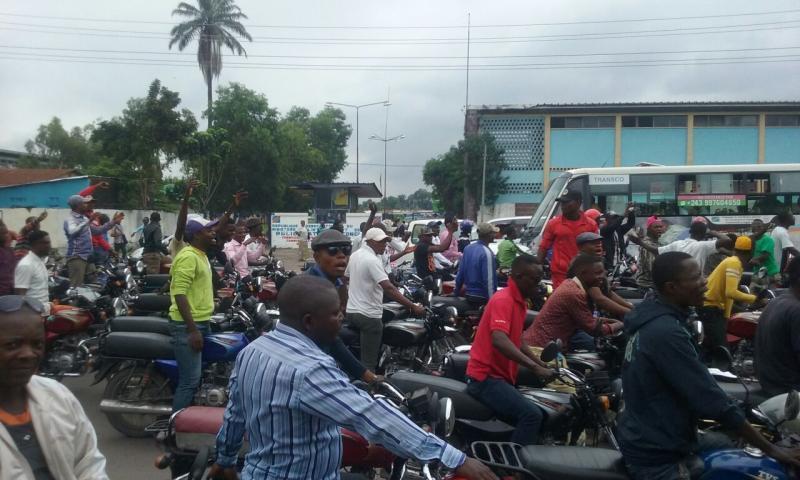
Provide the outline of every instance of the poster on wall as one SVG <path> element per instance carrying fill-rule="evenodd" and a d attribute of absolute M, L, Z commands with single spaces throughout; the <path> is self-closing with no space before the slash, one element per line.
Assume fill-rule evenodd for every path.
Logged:
<path fill-rule="evenodd" d="M 349 194 L 348 189 L 341 188 L 343 189 L 333 189 L 332 193 L 333 206 L 340 206 L 345 207 L 349 206 Z"/>

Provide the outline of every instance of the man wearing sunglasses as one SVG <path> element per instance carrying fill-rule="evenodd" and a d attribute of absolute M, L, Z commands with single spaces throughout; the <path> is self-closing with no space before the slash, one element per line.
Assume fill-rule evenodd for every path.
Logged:
<path fill-rule="evenodd" d="M 0 323 L 4 328 L 0 329 L 0 479 L 73 480 L 106 480 L 105 459 L 98 449 L 94 429 L 76 397 L 59 382 L 34 375 L 44 355 L 44 328 L 42 320 L 43 304 L 33 298 L 14 295 L 0 296 Z"/>
<path fill-rule="evenodd" d="M 340 309 L 344 313 L 347 303 L 347 286 L 343 279 L 348 263 L 348 259 L 352 251 L 352 245 L 350 239 L 339 231 L 330 229 L 321 232 L 311 243 L 315 264 L 306 271 L 306 275 L 323 278 L 331 282 L 336 289 L 340 299 Z M 340 368 L 352 378 L 360 379 L 367 383 L 373 383 L 378 377 L 370 370 L 366 368 L 353 355 L 338 335 L 336 340 L 324 350 L 336 361 Z"/>

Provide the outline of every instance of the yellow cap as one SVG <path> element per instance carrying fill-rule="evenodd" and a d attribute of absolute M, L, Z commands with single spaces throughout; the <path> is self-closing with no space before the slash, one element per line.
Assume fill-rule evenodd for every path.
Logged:
<path fill-rule="evenodd" d="M 752 241 L 750 237 L 746 236 L 739 236 L 736 240 L 734 248 L 737 250 L 748 251 L 752 249 Z"/>

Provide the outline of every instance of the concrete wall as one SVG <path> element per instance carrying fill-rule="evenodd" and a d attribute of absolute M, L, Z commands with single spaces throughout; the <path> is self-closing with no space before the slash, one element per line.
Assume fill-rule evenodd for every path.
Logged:
<path fill-rule="evenodd" d="M 767 127 L 765 133 L 765 163 L 795 163 L 800 162 L 800 128 L 794 127 Z"/>
<path fill-rule="evenodd" d="M 309 223 L 309 218 L 307 212 L 283 212 L 272 214 L 270 233 L 270 244 L 278 248 L 297 248 L 297 238 L 294 232 L 299 228 L 300 221 L 305 219 L 307 228 L 312 239 L 320 230 L 320 223 Z M 360 224 L 368 219 L 369 213 L 360 212 L 362 213 L 347 213 L 344 228 L 344 234 L 353 239 L 361 237 Z M 375 219 L 380 220 L 382 215 L 378 214 Z M 331 223 L 327 223 L 325 227 L 330 229 Z"/>
<path fill-rule="evenodd" d="M 551 157 L 550 164 L 551 168 L 608 167 L 614 167 L 615 129 L 586 128 L 588 129 L 551 129 Z"/>
<path fill-rule="evenodd" d="M 621 134 L 621 151 L 622 155 L 621 162 L 622 166 L 634 166 L 641 162 L 647 162 L 665 165 L 682 165 L 686 163 L 687 133 L 686 128 L 623 128 Z"/>
<path fill-rule="evenodd" d="M 693 163 L 697 165 L 740 164 L 756 163 L 758 159 L 758 128 L 738 127 L 714 127 L 712 128 L 694 128 L 693 133 L 694 138 Z"/>
<path fill-rule="evenodd" d="M 41 229 L 49 233 L 53 247 L 63 252 L 66 248 L 67 243 L 63 228 L 63 223 L 68 217 L 70 210 L 62 208 L 47 209 L 48 216 L 42 223 Z M 25 219 L 30 216 L 37 216 L 45 209 L 10 208 L 0 209 L 0 217 L 10 230 L 17 231 L 25 224 Z M 150 215 L 151 210 L 124 210 L 125 218 L 122 224 L 124 230 L 129 239 L 133 231 L 141 224 L 144 217 Z M 161 212 L 161 221 L 162 231 L 165 236 L 173 234 L 177 220 L 177 213 Z M 99 212 L 105 213 L 111 217 L 117 212 L 113 210 L 98 209 Z"/>

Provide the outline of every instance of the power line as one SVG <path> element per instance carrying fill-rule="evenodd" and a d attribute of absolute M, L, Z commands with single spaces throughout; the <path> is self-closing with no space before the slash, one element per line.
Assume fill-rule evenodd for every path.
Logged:
<path fill-rule="evenodd" d="M 747 57 L 747 60 L 712 59 L 714 61 L 704 61 L 668 60 L 661 63 L 645 62 L 611 63 L 607 62 L 568 64 L 552 64 L 474 67 L 475 70 L 549 70 L 572 69 L 615 68 L 678 66 L 694 66 L 717 65 L 775 63 L 793 63 L 800 62 L 800 57 L 794 58 L 767 59 L 770 57 Z M 346 67 L 334 65 L 315 66 L 311 65 L 263 65 L 233 64 L 228 63 L 225 67 L 233 69 L 256 70 L 332 71 L 402 71 L 415 72 L 438 71 L 460 71 L 465 68 L 458 66 L 426 66 L 418 68 L 414 67 L 380 66 L 368 67 L 362 66 Z M 165 60 L 161 63 L 155 63 L 151 60 L 126 60 L 122 59 L 104 60 L 87 58 L 83 59 L 69 59 L 62 56 L 50 58 L 8 57 L 9 53 L 4 53 L 0 60 L 44 61 L 49 62 L 75 63 L 117 65 L 127 65 L 169 67 L 197 67 L 194 62 L 178 63 L 169 63 Z"/>
<path fill-rule="evenodd" d="M 472 43 L 490 44 L 495 43 L 522 43 L 542 41 L 557 41 L 591 39 L 635 38 L 683 35 L 694 35 L 771 30 L 800 27 L 800 19 L 767 22 L 695 27 L 607 32 L 593 32 L 522 36 L 510 36 L 478 37 L 471 39 Z M 354 38 L 330 37 L 254 37 L 253 43 L 328 45 L 433 45 L 464 44 L 468 40 L 464 37 L 412 38 Z M 99 29 L 78 27 L 32 24 L 0 21 L 0 24 L 13 26 L 0 26 L 0 29 L 41 33 L 94 36 L 106 36 L 128 38 L 170 39 L 169 35 L 157 32 L 109 29 Z M 17 26 L 67 30 L 29 30 Z"/>
<path fill-rule="evenodd" d="M 713 53 L 725 53 L 759 51 L 772 51 L 800 49 L 800 46 L 786 46 L 784 47 L 759 47 L 726 49 L 690 50 L 642 51 L 624 52 L 601 52 L 579 53 L 546 54 L 512 55 L 488 55 L 482 56 L 470 55 L 471 59 L 537 58 L 582 57 L 607 56 L 645 55 L 672 54 Z M 313 55 L 269 55 L 248 53 L 247 58 L 272 58 L 305 59 L 356 60 L 392 60 L 399 59 L 408 60 L 412 59 L 421 60 L 466 60 L 467 56 L 459 55 L 421 56 L 393 56 L 389 55 L 375 56 L 356 56 L 334 55 L 327 56 Z M 0 45 L 0 48 L 40 51 L 38 50 L 96 53 L 158 55 L 169 56 L 187 56 L 196 57 L 195 53 L 169 51 L 112 50 L 106 49 L 87 49 L 56 47 L 36 47 L 20 45 Z"/>
<path fill-rule="evenodd" d="M 623 23 L 707 19 L 762 16 L 795 13 L 799 13 L 800 9 L 783 10 L 706 15 L 620 19 L 591 20 L 513 24 L 473 24 L 471 28 L 507 28 L 593 24 Z M 311 25 L 251 24 L 245 27 L 250 28 L 295 29 L 336 29 L 340 30 L 355 29 L 397 30 L 410 29 L 416 30 L 427 29 L 464 29 L 467 25 L 431 25 L 427 26 L 415 25 L 392 26 L 384 25 L 352 25 L 348 26 L 336 25 Z M 177 22 L 122 19 L 94 18 L 22 14 L 6 12 L 0 12 L 0 16 L 13 17 L 104 23 L 152 24 L 163 25 L 173 25 Z"/>

